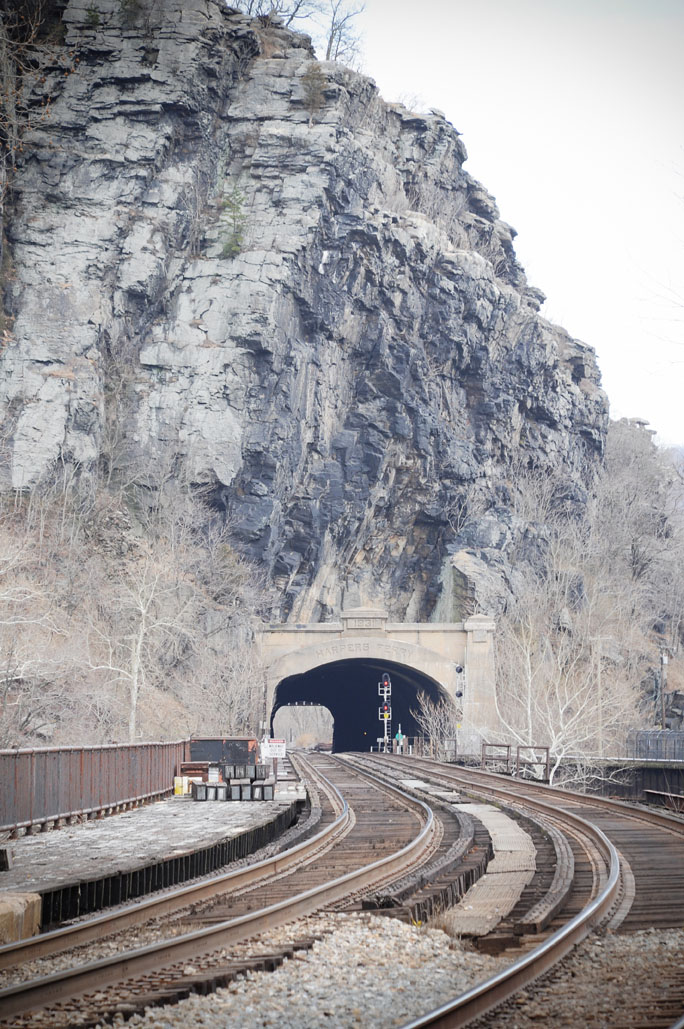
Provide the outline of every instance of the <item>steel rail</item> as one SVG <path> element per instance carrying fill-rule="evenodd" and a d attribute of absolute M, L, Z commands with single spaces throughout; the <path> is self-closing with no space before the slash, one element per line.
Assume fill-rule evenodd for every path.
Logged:
<path fill-rule="evenodd" d="M 415 860 L 415 854 L 427 843 L 433 832 L 434 817 L 430 807 L 396 787 L 383 782 L 380 787 L 399 796 L 408 807 L 422 809 L 425 815 L 425 823 L 416 837 L 397 852 L 263 909 L 139 949 L 4 989 L 0 993 L 0 1018 L 16 1015 L 119 982 L 139 974 L 171 965 L 244 940 L 259 933 L 275 928 L 339 900 L 353 890 L 367 888 L 377 880 L 379 870 L 385 878 L 388 873 L 402 871 L 408 859 Z M 326 777 L 318 773 L 318 777 L 339 793 Z"/>
<path fill-rule="evenodd" d="M 616 848 L 602 830 L 573 812 L 562 811 L 562 818 L 571 824 L 596 845 L 606 863 L 608 874 L 606 884 L 591 901 L 565 925 L 551 935 L 542 943 L 501 972 L 441 1006 L 403 1025 L 400 1029 L 422 1029 L 431 1025 L 443 1029 L 456 1029 L 505 1000 L 553 966 L 575 947 L 610 910 L 617 900 L 620 883 L 620 859 Z M 511 791 L 488 783 L 479 785 L 467 777 L 470 769 L 464 775 L 449 770 L 448 781 L 464 783 L 473 792 L 478 791 L 511 802 Z M 561 817 L 557 807 L 550 800 L 539 800 L 518 794 L 515 798 L 548 815 L 550 808 L 555 819 Z"/>
<path fill-rule="evenodd" d="M 505 776 L 478 768 L 458 768 L 458 775 L 474 777 L 471 781 L 476 782 L 482 780 L 486 782 L 506 780 L 513 786 L 518 786 L 522 789 L 530 789 L 543 794 L 548 794 L 565 799 L 571 803 L 599 808 L 649 823 L 661 828 L 669 829 L 684 835 L 684 818 L 675 816 L 671 813 L 641 806 L 629 802 L 592 794 L 584 794 L 528 779 L 521 779 Z M 439 770 L 449 778 L 453 768 L 445 768 L 443 764 L 431 758 L 411 758 L 410 768 L 424 766 L 428 770 Z"/>
<path fill-rule="evenodd" d="M 348 806 L 337 790 L 326 780 L 328 794 L 337 818 L 309 839 L 295 845 L 278 854 L 242 868 L 210 877 L 190 885 L 182 886 L 138 902 L 134 902 L 76 924 L 0 946 L 0 970 L 8 968 L 83 945 L 112 932 L 118 932 L 152 919 L 175 913 L 192 904 L 204 902 L 219 894 L 244 888 L 264 878 L 278 874 L 303 861 L 331 842 L 348 827 L 350 816 Z M 321 779 L 310 764 L 300 757 L 300 761 L 315 780 Z"/>

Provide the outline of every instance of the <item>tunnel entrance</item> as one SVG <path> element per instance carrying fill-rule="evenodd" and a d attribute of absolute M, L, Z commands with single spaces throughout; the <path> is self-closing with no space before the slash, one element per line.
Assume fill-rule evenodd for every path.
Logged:
<path fill-rule="evenodd" d="M 396 662 L 370 658 L 344 659 L 323 664 L 308 671 L 290 676 L 280 681 L 276 688 L 271 716 L 271 733 L 277 711 L 287 705 L 310 704 L 325 706 L 331 713 L 334 721 L 333 738 L 333 751 L 368 751 L 383 734 L 383 726 L 378 716 L 379 705 L 378 684 L 384 671 L 390 675 L 392 685 L 390 735 L 394 736 L 400 724 L 403 735 L 412 737 L 420 731 L 410 710 L 418 708 L 418 694 L 423 691 L 434 704 L 449 696 L 438 683 L 421 672 Z"/>
<path fill-rule="evenodd" d="M 299 702 L 295 704 L 288 704 L 279 707 L 272 720 L 272 735 L 277 738 L 285 739 L 289 749 L 293 747 L 306 748 L 315 747 L 326 750 L 331 750 L 334 724 L 331 712 L 325 707 L 309 703 Z"/>
<path fill-rule="evenodd" d="M 390 674 L 393 688 L 391 729 L 393 737 L 400 723 L 405 736 L 415 735 L 416 724 L 410 710 L 417 707 L 418 694 L 422 689 L 433 703 L 447 696 L 461 709 L 464 728 L 487 736 L 500 727 L 493 686 L 494 680 L 493 619 L 478 614 L 461 623 L 391 623 L 385 610 L 368 607 L 342 610 L 338 622 L 267 625 L 256 634 L 255 641 L 265 672 L 264 720 L 271 725 L 275 712 L 287 705 L 313 703 L 327 707 L 335 718 L 334 750 L 367 749 L 381 736 L 377 685 L 384 670 Z"/>

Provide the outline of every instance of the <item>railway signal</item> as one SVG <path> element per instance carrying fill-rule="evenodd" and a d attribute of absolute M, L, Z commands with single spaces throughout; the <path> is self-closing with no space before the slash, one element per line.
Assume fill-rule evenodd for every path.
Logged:
<path fill-rule="evenodd" d="M 457 685 L 458 687 L 455 693 L 455 697 L 460 700 L 463 696 L 463 690 L 465 678 L 465 671 L 463 666 L 459 664 L 456 664 L 455 671 L 459 678 Z"/>
<path fill-rule="evenodd" d="M 381 703 L 379 709 L 379 719 L 382 723 L 384 733 L 382 743 L 384 752 L 388 753 L 391 735 L 390 732 L 391 708 L 389 699 L 392 691 L 390 678 L 387 673 L 383 673 L 378 684 L 378 693 L 381 698 Z"/>

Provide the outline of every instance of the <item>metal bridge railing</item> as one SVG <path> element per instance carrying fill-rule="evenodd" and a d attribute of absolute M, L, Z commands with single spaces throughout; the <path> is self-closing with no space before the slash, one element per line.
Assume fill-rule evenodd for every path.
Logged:
<path fill-rule="evenodd" d="M 636 760 L 684 761 L 684 731 L 668 730 L 630 730 L 627 739 L 627 756 Z"/>
<path fill-rule="evenodd" d="M 13 833 L 20 829 L 84 815 L 100 814 L 111 808 L 146 801 L 171 793 L 177 767 L 188 758 L 189 741 L 81 747 L 20 749 L 0 751 L 0 831 Z"/>

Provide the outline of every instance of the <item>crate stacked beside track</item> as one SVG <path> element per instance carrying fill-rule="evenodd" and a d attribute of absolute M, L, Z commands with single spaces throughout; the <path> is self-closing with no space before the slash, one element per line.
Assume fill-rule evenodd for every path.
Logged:
<path fill-rule="evenodd" d="M 253 737 L 195 738 L 190 743 L 190 761 L 181 765 L 181 776 L 191 792 L 194 801 L 273 801 L 275 794 L 275 778 L 271 773 L 269 765 L 258 760 L 259 752 L 258 741 Z"/>
<path fill-rule="evenodd" d="M 254 765 L 223 765 L 222 778 L 202 782 L 192 782 L 191 792 L 193 800 L 202 801 L 220 800 L 225 801 L 254 801 L 274 799 L 275 781 L 269 774 L 269 766 L 262 764 Z"/>

